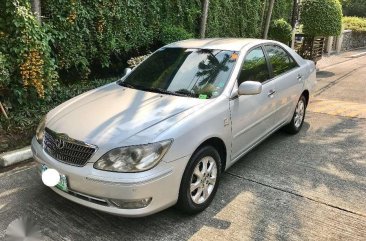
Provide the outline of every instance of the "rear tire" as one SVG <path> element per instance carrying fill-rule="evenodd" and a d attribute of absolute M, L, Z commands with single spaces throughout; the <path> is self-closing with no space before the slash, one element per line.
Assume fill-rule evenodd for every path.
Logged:
<path fill-rule="evenodd" d="M 176 207 L 184 212 L 192 214 L 200 212 L 207 208 L 212 201 L 216 193 L 219 183 L 221 171 L 221 162 L 219 153 L 213 146 L 204 146 L 196 151 L 192 156 L 184 172 L 180 187 L 179 196 Z"/>
<path fill-rule="evenodd" d="M 305 117 L 306 111 L 306 103 L 307 103 L 306 99 L 304 95 L 302 95 L 298 101 L 298 102 L 295 109 L 291 122 L 284 127 L 284 129 L 287 133 L 292 134 L 297 134 L 301 129 L 303 125 Z"/>

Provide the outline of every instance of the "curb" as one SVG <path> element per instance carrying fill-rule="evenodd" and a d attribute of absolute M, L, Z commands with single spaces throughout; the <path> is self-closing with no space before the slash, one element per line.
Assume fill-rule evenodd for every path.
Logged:
<path fill-rule="evenodd" d="M 32 158 L 32 153 L 31 148 L 32 147 L 29 146 L 16 150 L 0 154 L 0 167 L 5 167 L 19 163 L 29 159 Z"/>
<path fill-rule="evenodd" d="M 366 52 L 360 52 L 362 53 L 355 54 L 350 56 L 350 58 L 356 58 L 366 55 Z"/>
<path fill-rule="evenodd" d="M 340 62 L 329 65 L 322 68 L 317 67 L 317 71 L 316 72 L 322 71 L 335 66 L 336 65 L 344 63 L 355 59 L 363 56 L 366 55 L 366 51 L 364 52 L 362 52 L 357 54 L 351 55 L 347 57 L 343 57 L 346 59 L 342 61 L 340 61 Z"/>

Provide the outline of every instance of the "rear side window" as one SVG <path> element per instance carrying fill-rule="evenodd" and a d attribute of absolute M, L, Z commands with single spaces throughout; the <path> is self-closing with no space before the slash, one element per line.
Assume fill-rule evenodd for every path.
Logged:
<path fill-rule="evenodd" d="M 271 64 L 274 76 L 275 77 L 284 73 L 298 66 L 296 62 L 294 60 L 284 49 L 279 46 L 275 45 L 268 45 L 266 46 L 265 47 L 267 53 L 268 53 L 270 64 Z"/>
<path fill-rule="evenodd" d="M 269 72 L 267 62 L 263 51 L 261 47 L 259 47 L 252 50 L 246 55 L 239 78 L 238 79 L 238 84 L 239 86 L 242 82 L 249 81 L 254 81 L 263 82 L 269 79 Z"/>

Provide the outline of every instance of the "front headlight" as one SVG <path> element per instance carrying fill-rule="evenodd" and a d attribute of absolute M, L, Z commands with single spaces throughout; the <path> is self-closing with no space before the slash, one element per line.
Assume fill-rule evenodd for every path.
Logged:
<path fill-rule="evenodd" d="M 163 141 L 149 144 L 117 148 L 110 151 L 105 154 L 94 164 L 94 168 L 101 170 L 116 172 L 139 172 L 148 170 L 154 167 L 158 164 L 165 154 L 169 148 L 173 140 L 167 140 Z"/>
<path fill-rule="evenodd" d="M 44 136 L 46 121 L 46 116 L 44 116 L 41 120 L 36 130 L 36 139 L 40 145 L 41 144 L 42 144 Z"/>

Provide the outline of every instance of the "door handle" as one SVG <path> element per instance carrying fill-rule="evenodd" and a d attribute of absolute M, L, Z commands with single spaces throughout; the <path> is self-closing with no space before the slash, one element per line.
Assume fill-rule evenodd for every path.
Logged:
<path fill-rule="evenodd" d="M 303 80 L 302 79 L 302 75 L 298 74 L 297 79 L 299 81 Z"/>
<path fill-rule="evenodd" d="M 268 94 L 269 95 L 267 96 L 272 98 L 276 92 L 275 90 L 270 90 Z"/>

